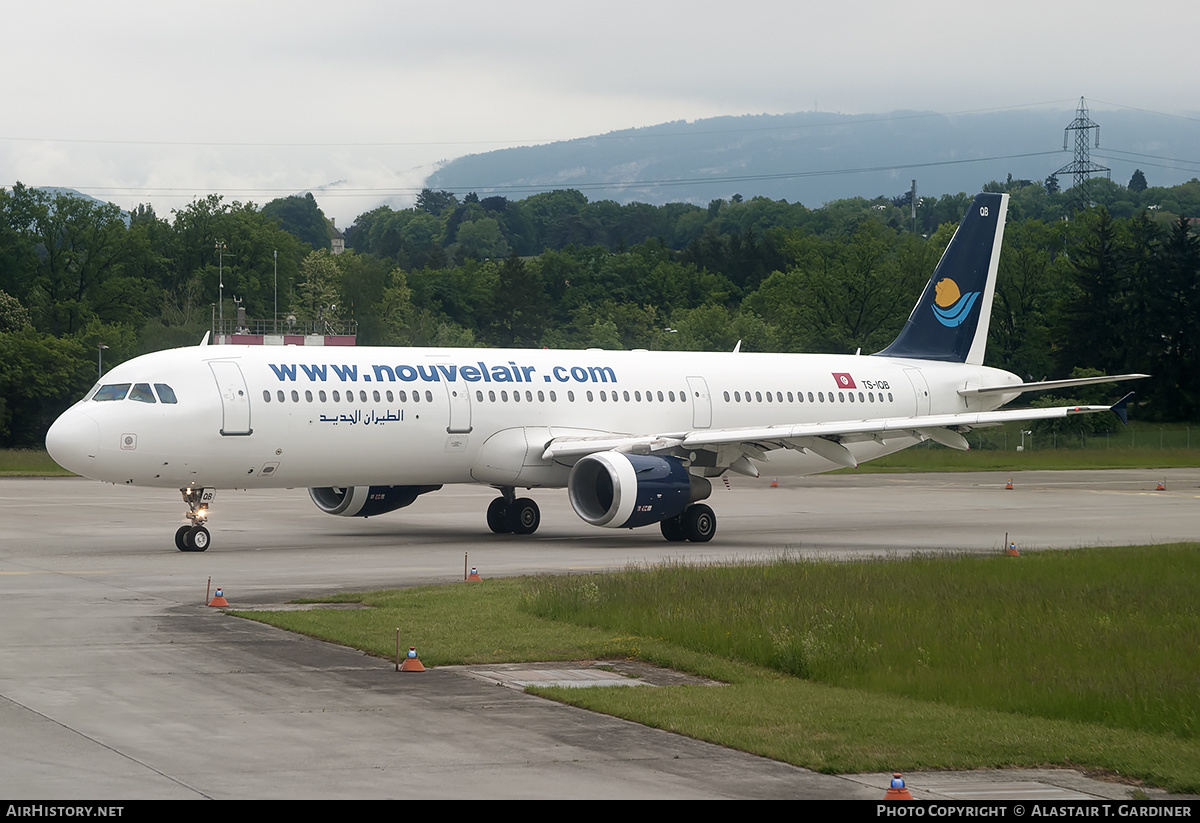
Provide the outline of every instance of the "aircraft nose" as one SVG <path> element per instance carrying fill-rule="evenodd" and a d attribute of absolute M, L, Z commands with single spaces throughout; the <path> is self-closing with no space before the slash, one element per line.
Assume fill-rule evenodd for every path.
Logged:
<path fill-rule="evenodd" d="M 76 409 L 70 409 L 65 412 L 51 425 L 46 437 L 46 448 L 52 459 L 62 467 L 81 475 L 87 476 L 89 467 L 93 464 L 98 451 L 99 435 L 99 427 L 95 420 L 83 412 Z"/>

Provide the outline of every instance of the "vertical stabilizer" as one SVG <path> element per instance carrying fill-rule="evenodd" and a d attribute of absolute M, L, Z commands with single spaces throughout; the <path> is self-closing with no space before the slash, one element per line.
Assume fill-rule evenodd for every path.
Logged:
<path fill-rule="evenodd" d="M 919 300 L 898 337 L 877 355 L 954 362 L 981 365 L 984 357 L 1008 201 L 1008 194 L 982 193 L 976 196 L 952 238 Z"/>

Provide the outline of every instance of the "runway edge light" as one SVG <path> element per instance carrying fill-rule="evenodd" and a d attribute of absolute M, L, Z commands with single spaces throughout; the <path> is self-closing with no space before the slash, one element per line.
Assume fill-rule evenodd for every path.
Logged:
<path fill-rule="evenodd" d="M 415 647 L 410 647 L 404 661 L 400 666 L 398 671 L 409 672 L 424 672 L 425 668 L 418 658 Z"/>
<path fill-rule="evenodd" d="M 901 773 L 893 773 L 890 786 L 883 799 L 886 801 L 910 801 L 914 799 L 905 786 L 905 782 Z"/>

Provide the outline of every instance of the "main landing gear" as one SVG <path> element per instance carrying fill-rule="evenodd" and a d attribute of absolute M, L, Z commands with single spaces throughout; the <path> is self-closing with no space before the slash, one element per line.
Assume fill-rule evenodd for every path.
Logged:
<path fill-rule="evenodd" d="M 178 550 L 185 552 L 203 552 L 209 547 L 211 540 L 210 533 L 203 524 L 206 519 L 209 506 L 215 496 L 215 489 L 191 488 L 180 489 L 184 501 L 189 509 L 185 516 L 191 524 L 180 526 L 175 535 L 175 544 Z"/>
<path fill-rule="evenodd" d="M 677 542 L 685 541 L 698 542 L 709 542 L 716 533 L 716 521 L 715 514 L 709 506 L 702 504 L 694 504 L 689 506 L 678 516 L 661 521 L 660 526 L 663 535 L 668 541 Z"/>
<path fill-rule="evenodd" d="M 493 500 L 487 511 L 487 524 L 492 532 L 498 534 L 511 534 L 528 535 L 534 533 L 540 524 L 540 510 L 535 501 L 529 498 L 516 498 L 514 487 L 500 487 L 502 496 Z"/>

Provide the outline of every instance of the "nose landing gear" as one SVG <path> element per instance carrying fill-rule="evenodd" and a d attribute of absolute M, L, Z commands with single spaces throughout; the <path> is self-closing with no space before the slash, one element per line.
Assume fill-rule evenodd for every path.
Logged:
<path fill-rule="evenodd" d="M 190 525 L 180 526 L 175 535 L 175 544 L 178 550 L 186 552 L 203 552 L 209 547 L 211 540 L 210 533 L 204 525 L 210 505 L 215 496 L 215 490 L 202 488 L 185 488 L 180 490 L 188 509 L 184 516 L 190 521 Z"/>

